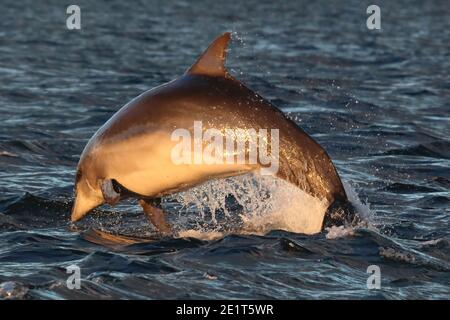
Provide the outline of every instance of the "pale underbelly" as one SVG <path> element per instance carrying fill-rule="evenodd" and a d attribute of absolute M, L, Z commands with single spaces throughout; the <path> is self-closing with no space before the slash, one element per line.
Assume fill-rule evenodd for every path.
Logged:
<path fill-rule="evenodd" d="M 105 179 L 114 179 L 130 191 L 147 196 L 155 196 L 185 189 L 211 179 L 237 175 L 258 169 L 258 165 L 232 163 L 214 164 L 196 163 L 192 162 L 179 164 L 173 158 L 172 150 L 177 143 L 167 138 L 171 135 L 164 133 L 135 137 L 101 146 L 96 149 L 96 158 L 100 160 L 97 165 L 102 172 Z M 195 151 L 192 149 L 192 158 L 194 158 Z"/>

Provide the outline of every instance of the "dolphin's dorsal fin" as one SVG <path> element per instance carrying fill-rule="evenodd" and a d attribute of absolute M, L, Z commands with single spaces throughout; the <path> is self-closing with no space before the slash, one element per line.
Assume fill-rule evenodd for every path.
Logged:
<path fill-rule="evenodd" d="M 225 63 L 227 48 L 229 42 L 231 38 L 231 32 L 226 32 L 214 40 L 210 45 L 192 66 L 188 69 L 187 74 L 196 74 L 214 76 L 225 76 L 228 74 L 225 67 Z"/>

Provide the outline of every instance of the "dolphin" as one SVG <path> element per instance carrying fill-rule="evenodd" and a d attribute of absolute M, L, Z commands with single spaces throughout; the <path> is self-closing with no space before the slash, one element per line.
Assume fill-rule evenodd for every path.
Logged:
<path fill-rule="evenodd" d="M 93 209 L 105 203 L 112 205 L 127 197 L 136 198 L 150 220 L 162 234 L 171 234 L 171 229 L 159 204 L 160 197 L 190 188 L 212 179 L 234 176 L 260 170 L 265 166 L 259 161 L 252 163 L 215 163 L 211 164 L 175 163 L 171 157 L 173 150 L 177 143 L 172 136 L 174 130 L 185 128 L 192 133 L 195 121 L 201 121 L 204 130 L 214 128 L 223 133 L 225 128 L 277 129 L 279 166 L 274 175 L 294 185 L 312 198 L 325 204 L 326 211 L 311 218 L 317 220 L 307 233 L 316 233 L 333 224 L 342 224 L 353 219 L 352 209 L 340 178 L 327 152 L 313 139 L 276 107 L 229 74 L 225 66 L 227 47 L 232 35 L 228 32 L 217 37 L 192 66 L 180 77 L 170 82 L 149 90 L 130 101 L 114 114 L 90 139 L 82 152 L 78 165 L 75 184 L 75 199 L 71 216 L 73 222 L 82 218 Z"/>

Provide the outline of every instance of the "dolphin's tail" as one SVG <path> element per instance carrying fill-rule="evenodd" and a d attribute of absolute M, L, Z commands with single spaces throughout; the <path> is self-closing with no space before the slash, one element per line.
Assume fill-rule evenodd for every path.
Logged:
<path fill-rule="evenodd" d="M 360 223 L 362 220 L 355 207 L 351 203 L 348 199 L 337 199 L 329 206 L 327 210 L 323 221 L 322 230 L 334 226 L 354 226 Z"/>

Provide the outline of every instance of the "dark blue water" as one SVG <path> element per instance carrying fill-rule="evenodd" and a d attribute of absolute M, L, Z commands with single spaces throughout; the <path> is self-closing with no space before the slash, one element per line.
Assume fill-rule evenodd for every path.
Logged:
<path fill-rule="evenodd" d="M 366 28 L 366 7 L 373 3 L 357 1 L 334 2 L 320 1 L 248 1 L 237 3 L 201 1 L 97 1 L 78 1 L 82 14 L 82 30 L 69 32 L 65 27 L 66 5 L 58 1 L 15 1 L 3 0 L 0 18 L 0 298 L 51 299 L 96 298 L 258 298 L 311 299 L 325 298 L 388 299 L 448 299 L 450 295 L 450 140 L 450 8 L 446 1 L 425 2 L 415 1 L 378 2 L 382 11 L 382 31 L 371 31 Z M 145 90 L 173 79 L 183 73 L 214 37 L 227 30 L 234 31 L 242 39 L 233 41 L 227 65 L 231 73 L 286 112 L 329 152 L 343 180 L 353 187 L 361 201 L 370 207 L 370 227 L 353 228 L 348 235 L 335 236 L 328 231 L 311 236 L 276 230 L 263 235 L 232 234 L 213 240 L 189 238 L 163 239 L 148 237 L 150 227 L 132 202 L 117 208 L 102 207 L 89 219 L 73 227 L 69 222 L 76 165 L 87 139 L 122 105 Z M 73 263 L 81 267 L 82 285 L 78 291 L 66 288 L 66 267 Z M 381 290 L 367 290 L 368 265 L 378 265 L 381 271 Z M 173 208 L 170 219 L 177 220 L 178 213 Z"/>

